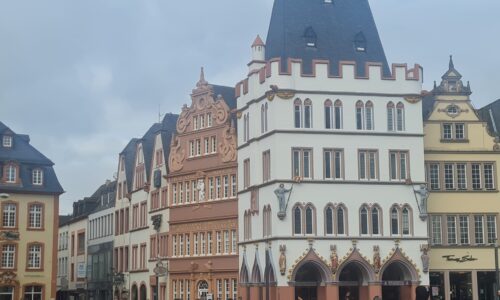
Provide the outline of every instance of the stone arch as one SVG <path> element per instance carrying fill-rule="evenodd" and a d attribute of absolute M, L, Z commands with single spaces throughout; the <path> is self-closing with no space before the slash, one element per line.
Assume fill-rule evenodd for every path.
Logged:
<path fill-rule="evenodd" d="M 382 281 L 384 277 L 384 272 L 389 269 L 390 270 L 396 266 L 399 270 L 403 276 L 402 280 L 407 281 L 411 281 L 414 283 L 419 283 L 419 275 L 415 265 L 411 260 L 407 258 L 405 254 L 402 252 L 400 248 L 397 248 L 392 255 L 388 259 L 384 260 L 383 264 L 379 272 Z"/>
<path fill-rule="evenodd" d="M 277 282 L 277 280 L 274 266 L 273 262 L 272 255 L 271 251 L 267 250 L 266 251 L 266 264 L 264 272 L 264 281 L 267 283 L 273 284 Z"/>
<path fill-rule="evenodd" d="M 322 282 L 330 282 L 332 275 L 331 271 L 326 262 L 322 260 L 318 254 L 311 248 L 307 254 L 294 266 L 290 278 L 292 282 L 296 282 L 298 272 L 303 267 L 307 265 L 311 265 L 315 267 L 319 273 Z"/>
<path fill-rule="evenodd" d="M 258 253 L 256 250 L 254 262 L 252 269 L 251 279 L 250 282 L 255 283 L 261 283 L 262 281 L 262 275 L 260 265 L 258 259 Z"/>
<path fill-rule="evenodd" d="M 363 277 L 363 281 L 370 282 L 375 280 L 376 276 L 375 272 L 373 268 L 369 262 L 363 257 L 359 251 L 356 247 L 352 252 L 340 265 L 337 272 L 336 271 L 337 280 L 339 280 L 343 270 L 350 264 L 354 264 L 359 268 L 362 273 Z"/>
<path fill-rule="evenodd" d="M 249 273 L 247 265 L 246 256 L 246 254 L 244 254 L 243 257 L 243 259 L 240 271 L 239 280 L 240 283 L 249 283 Z"/>

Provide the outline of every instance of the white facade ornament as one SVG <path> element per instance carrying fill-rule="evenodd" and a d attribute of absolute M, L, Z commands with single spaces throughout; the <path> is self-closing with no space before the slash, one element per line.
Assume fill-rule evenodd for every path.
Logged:
<path fill-rule="evenodd" d="M 201 202 L 205 200 L 205 184 L 203 179 L 199 179 L 197 183 L 197 188 L 196 188 L 198 191 L 198 201 Z"/>
<path fill-rule="evenodd" d="M 274 190 L 274 192 L 277 197 L 279 204 L 279 209 L 278 216 L 280 220 L 283 220 L 286 216 L 286 212 L 290 196 L 290 194 L 287 200 L 286 194 L 288 193 L 292 194 L 291 193 L 293 189 L 293 185 L 290 189 L 285 189 L 284 184 L 280 184 L 278 188 Z"/>
<path fill-rule="evenodd" d="M 420 196 L 420 200 L 418 203 L 418 205 L 420 213 L 420 217 L 423 221 L 424 220 L 426 219 L 428 215 L 427 210 L 427 201 L 429 196 L 429 192 L 427 186 L 423 183 L 418 190 L 414 190 L 415 194 L 417 194 Z"/>

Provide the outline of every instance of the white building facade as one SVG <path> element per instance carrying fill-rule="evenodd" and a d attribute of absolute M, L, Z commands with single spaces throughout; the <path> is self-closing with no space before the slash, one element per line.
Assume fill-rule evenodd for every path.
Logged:
<path fill-rule="evenodd" d="M 351 29 L 347 17 L 372 17 L 367 1 L 358 1 L 351 5 L 338 1 L 336 7 L 329 7 L 331 1 L 299 1 L 293 4 L 276 0 L 266 45 L 258 37 L 252 46 L 253 55 L 248 77 L 237 85 L 238 129 L 240 261 L 240 296 L 244 299 L 344 299 L 373 299 L 377 296 L 386 299 L 414 299 L 416 285 L 428 285 L 427 225 L 425 205 L 426 197 L 421 99 L 422 69 L 417 64 L 410 69 L 405 65 L 393 65 L 389 71 L 373 20 Z M 330 43 L 340 27 L 347 36 L 352 30 L 352 40 L 339 38 Z M 352 44 L 352 50 L 344 51 L 344 47 L 331 45 L 347 41 Z M 316 12 L 317 21 L 311 20 L 307 14 Z M 304 24 L 288 24 L 302 18 Z M 292 32 L 296 28 L 305 28 L 305 32 Z M 291 33 L 299 38 L 281 37 Z M 280 34 L 281 28 L 287 28 L 288 32 Z M 270 48 L 272 53 L 264 53 Z"/>

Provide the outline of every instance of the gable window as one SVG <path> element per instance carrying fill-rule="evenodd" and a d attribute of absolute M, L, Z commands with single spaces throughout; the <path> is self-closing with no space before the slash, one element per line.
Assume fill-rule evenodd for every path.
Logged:
<path fill-rule="evenodd" d="M 446 141 L 455 140 L 466 140 L 466 128 L 464 123 L 444 123 L 442 126 L 442 139 Z"/>
<path fill-rule="evenodd" d="M 310 128 L 314 127 L 312 125 L 312 102 L 310 99 L 306 99 L 304 102 L 304 128 Z"/>
<path fill-rule="evenodd" d="M 313 177 L 312 172 L 312 149 L 294 148 L 292 151 L 292 178 L 305 178 L 310 179 Z"/>
<path fill-rule="evenodd" d="M 2 226 L 5 228 L 15 228 L 16 226 L 17 206 L 15 203 L 9 203 L 2 205 Z"/>
<path fill-rule="evenodd" d="M 295 99 L 294 104 L 294 127 L 297 128 L 301 128 L 302 126 L 302 101 L 299 99 Z"/>
<path fill-rule="evenodd" d="M 43 171 L 40 169 L 34 169 L 32 172 L 32 184 L 35 185 L 42 185 L 43 181 Z"/>
<path fill-rule="evenodd" d="M 4 135 L 2 139 L 2 146 L 6 148 L 11 148 L 12 146 L 12 136 L 6 135 Z"/>

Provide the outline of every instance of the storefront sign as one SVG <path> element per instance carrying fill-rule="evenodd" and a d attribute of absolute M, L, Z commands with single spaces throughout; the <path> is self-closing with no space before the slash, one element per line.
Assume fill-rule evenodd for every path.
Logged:
<path fill-rule="evenodd" d="M 468 262 L 470 261 L 474 261 L 478 260 L 477 258 L 473 258 L 472 255 L 467 255 L 460 257 L 455 257 L 455 255 L 446 255 L 441 257 L 445 258 L 448 261 L 454 261 L 460 263 Z"/>
<path fill-rule="evenodd" d="M 404 286 L 411 285 L 411 281 L 382 281 L 382 285 L 385 286 Z"/>
<path fill-rule="evenodd" d="M 85 263 L 78 263 L 77 270 L 77 278 L 85 278 L 86 276 L 86 267 Z"/>

